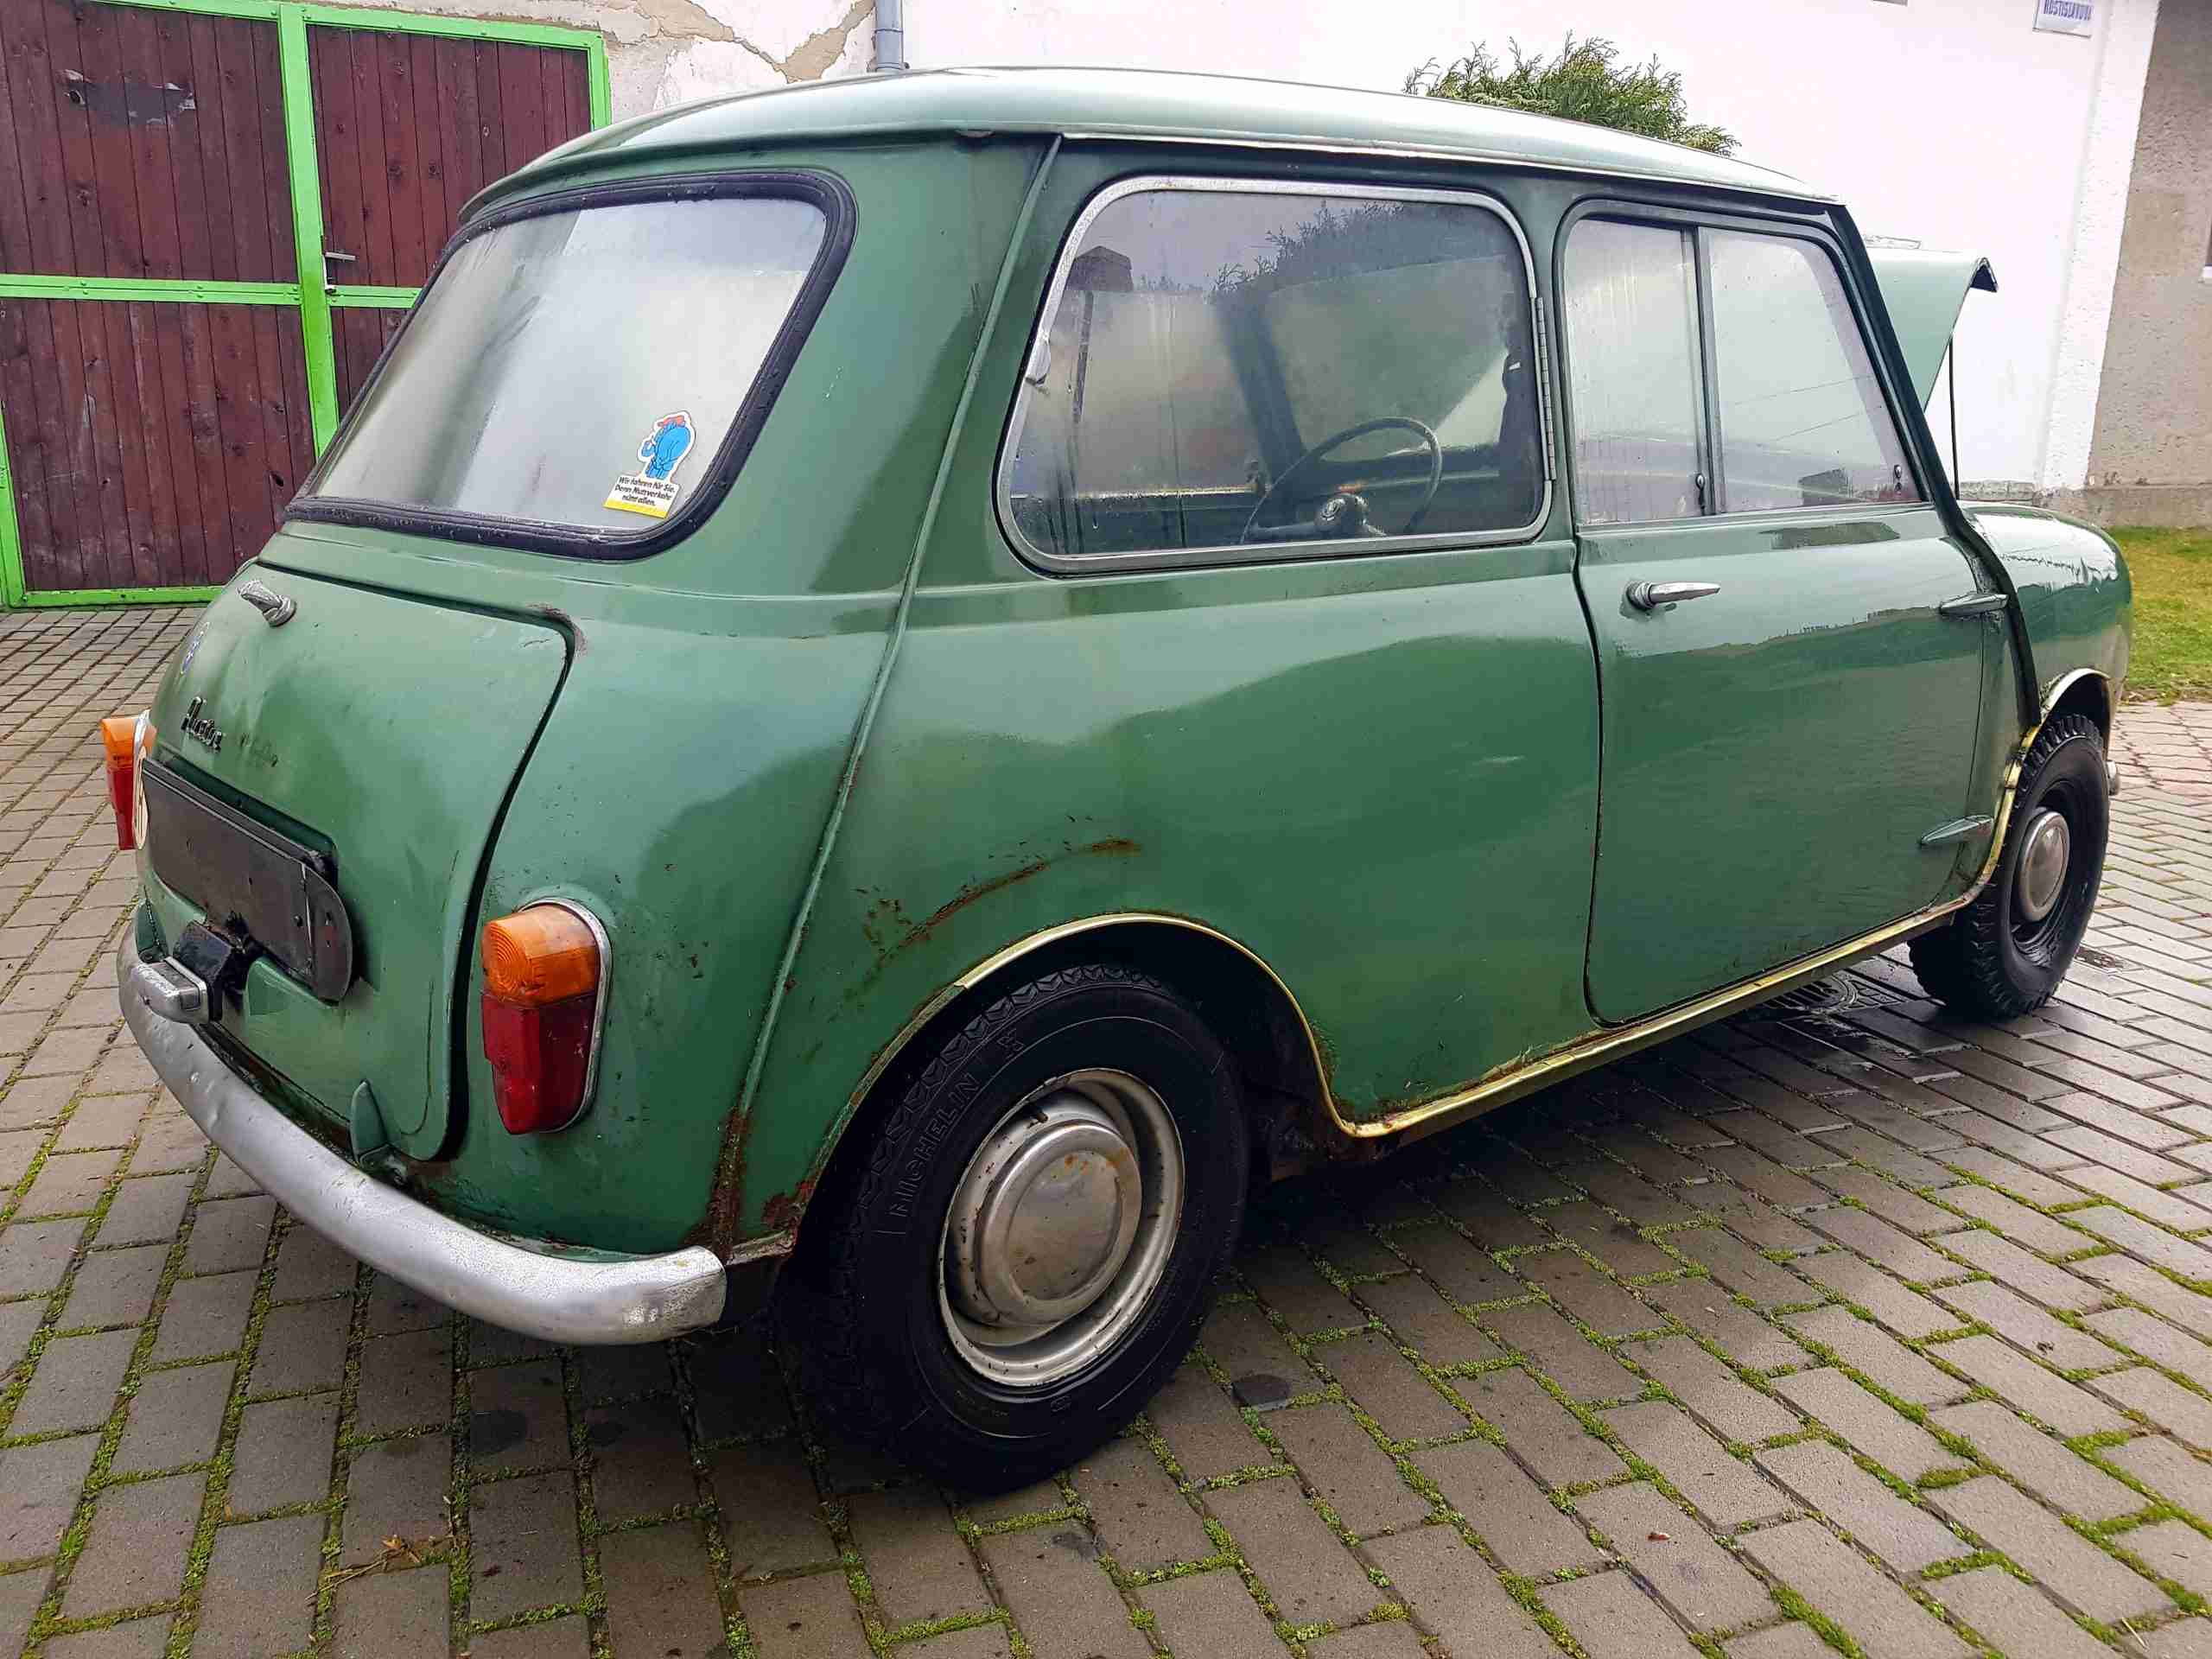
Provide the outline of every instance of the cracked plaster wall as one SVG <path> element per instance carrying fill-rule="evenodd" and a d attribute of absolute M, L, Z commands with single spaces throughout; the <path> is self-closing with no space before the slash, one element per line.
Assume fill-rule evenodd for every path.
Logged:
<path fill-rule="evenodd" d="M 693 99 L 865 72 L 872 56 L 872 0 L 349 0 L 350 3 L 393 6 L 411 11 L 570 26 L 599 30 L 607 41 L 613 115 L 618 120 Z"/>

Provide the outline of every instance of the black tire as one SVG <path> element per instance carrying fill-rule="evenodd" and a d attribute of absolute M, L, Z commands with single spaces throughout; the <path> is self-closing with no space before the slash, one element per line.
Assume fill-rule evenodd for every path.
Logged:
<path fill-rule="evenodd" d="M 2048 720 L 2025 760 L 2007 825 L 2007 839 L 1997 870 L 1981 893 L 1943 926 L 1910 941 L 1910 957 L 1916 976 L 1930 995 L 1958 1013 L 1985 1020 L 2017 1017 L 2043 1005 L 2061 984 L 2081 944 L 2094 906 L 2108 836 L 2109 808 L 2103 746 L 2096 726 L 2083 715 L 2064 715 Z M 2063 881 L 2049 914 L 2031 919 L 2019 901 L 2019 863 L 2028 828 L 2044 811 L 2057 811 L 2067 822 L 2069 850 Z"/>
<path fill-rule="evenodd" d="M 1161 982 L 1121 965 L 1093 963 L 1053 971 L 996 998 L 911 1071 L 893 1109 L 809 1213 L 801 1263 L 784 1311 L 810 1398 L 840 1427 L 949 1484 L 976 1492 L 1007 1491 L 1042 1478 L 1096 1447 L 1136 1414 L 1188 1352 L 1241 1230 L 1249 1179 L 1249 1135 L 1233 1063 L 1190 1002 Z M 1041 1384 L 1009 1384 L 970 1363 L 949 1332 L 945 1300 L 946 1220 L 971 1159 L 1014 1109 L 1055 1079 L 1097 1068 L 1141 1080 L 1172 1116 L 1183 1163 L 1183 1198 L 1164 1268 L 1112 1344 L 1072 1374 Z"/>

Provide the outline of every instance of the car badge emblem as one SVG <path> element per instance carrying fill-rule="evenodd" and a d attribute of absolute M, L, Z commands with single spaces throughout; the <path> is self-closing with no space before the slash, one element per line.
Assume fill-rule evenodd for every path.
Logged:
<path fill-rule="evenodd" d="M 188 706 L 182 721 L 182 728 L 185 734 L 214 752 L 220 752 L 225 734 L 210 720 L 201 715 L 205 699 L 196 696 Z"/>

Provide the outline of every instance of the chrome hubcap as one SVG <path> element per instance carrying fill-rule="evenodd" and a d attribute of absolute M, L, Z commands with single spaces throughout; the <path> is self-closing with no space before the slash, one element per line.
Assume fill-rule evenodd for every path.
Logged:
<path fill-rule="evenodd" d="M 2050 914 L 2057 903 L 2066 879 L 2070 849 L 2070 833 L 2066 817 L 2056 810 L 2043 808 L 2035 814 L 2024 830 L 2017 880 L 2016 903 L 2020 912 L 2028 921 L 2039 922 Z"/>
<path fill-rule="evenodd" d="M 1071 1374 L 1109 1350 L 1141 1314 L 1166 1268 L 1180 1214 L 1184 1180 L 1181 1146 L 1173 1119 L 1156 1093 L 1125 1073 L 1101 1070 L 1071 1073 L 1042 1085 L 1014 1108 L 983 1140 L 962 1177 L 945 1220 L 940 1307 L 948 1337 L 970 1366 L 996 1381 L 1036 1385 Z"/>

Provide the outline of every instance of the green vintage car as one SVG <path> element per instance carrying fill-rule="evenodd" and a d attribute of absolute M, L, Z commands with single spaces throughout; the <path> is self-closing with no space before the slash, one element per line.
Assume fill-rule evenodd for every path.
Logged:
<path fill-rule="evenodd" d="M 2126 664 L 2129 580 L 2107 537 L 2042 511 L 1956 501 L 1923 410 L 1977 261 L 1866 245 L 1842 206 L 1785 175 L 1591 127 L 1409 98 L 1139 73 L 982 69 L 849 80 L 659 112 L 573 142 L 484 193 L 277 535 L 204 615 L 146 715 L 109 725 L 119 824 L 137 847 L 145 899 L 118 964 L 130 1031 L 207 1134 L 297 1215 L 384 1272 L 484 1319 L 562 1341 L 644 1342 L 781 1303 L 818 1401 L 919 1465 L 974 1486 L 1019 1483 L 1080 1453 L 1134 1414 L 1187 1349 L 1255 1183 L 1385 1152 L 1905 940 L 1930 995 L 1990 1018 L 2033 1008 L 2064 975 L 2095 897 L 2114 781 L 2104 746 Z"/>

